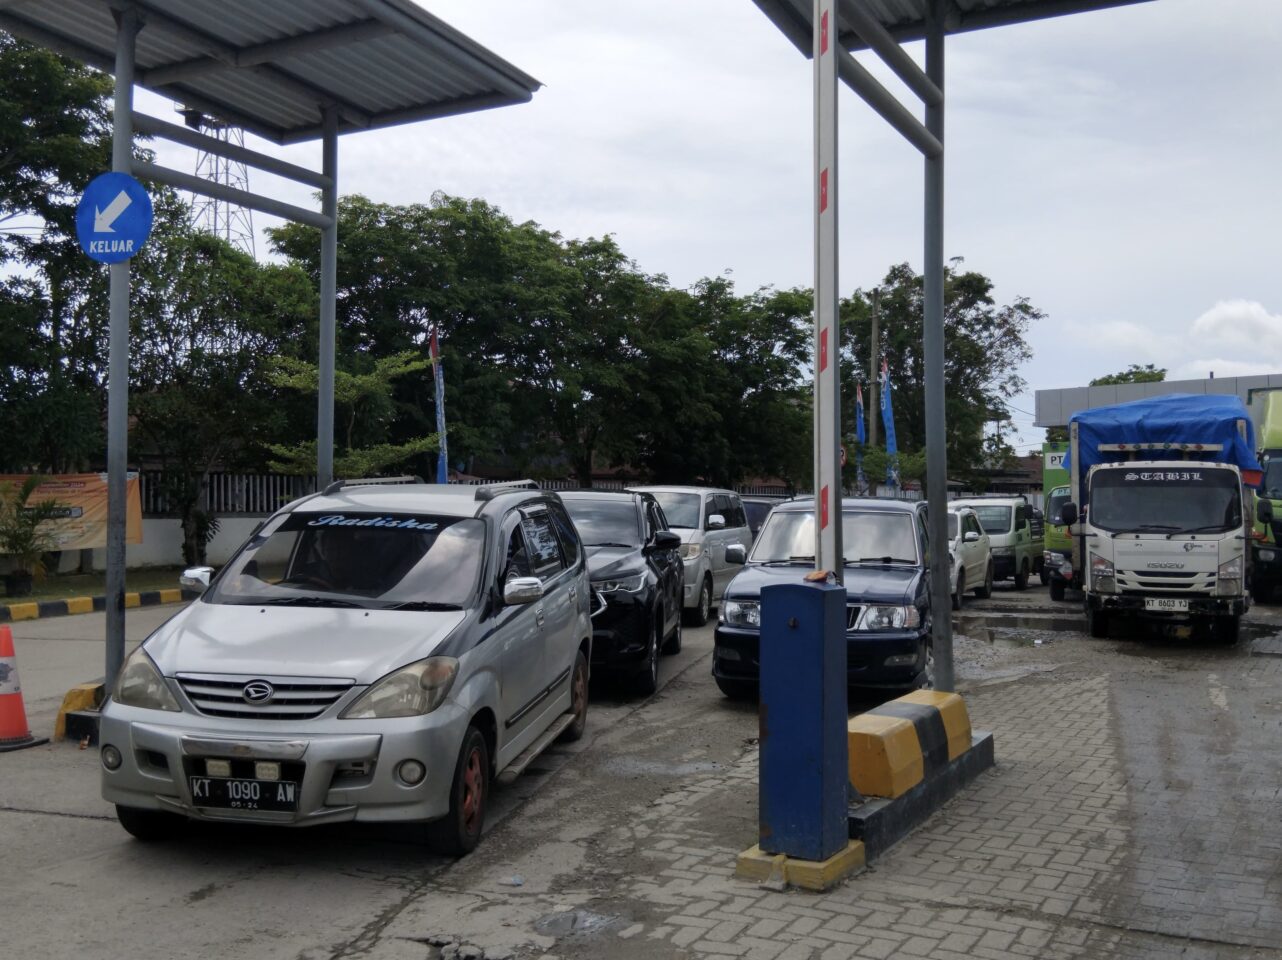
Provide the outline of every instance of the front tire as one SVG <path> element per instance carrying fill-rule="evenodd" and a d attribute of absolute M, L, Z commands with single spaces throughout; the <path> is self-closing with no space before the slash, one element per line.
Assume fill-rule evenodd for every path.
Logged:
<path fill-rule="evenodd" d="M 1050 572 L 1043 561 L 1039 566 L 1038 573 L 1041 584 L 1044 586 L 1048 585 L 1051 581 Z"/>
<path fill-rule="evenodd" d="M 1225 646 L 1232 646 L 1236 644 L 1239 638 L 1241 618 L 1238 614 L 1217 619 L 1213 625 L 1213 637 L 1219 643 Z"/>
<path fill-rule="evenodd" d="M 715 682 L 723 695 L 732 700 L 739 701 L 756 700 L 758 696 L 758 684 L 750 680 L 715 678 Z"/>
<path fill-rule="evenodd" d="M 682 619 L 679 614 L 672 632 L 664 643 L 662 648 L 662 652 L 667 655 L 675 655 L 681 651 L 683 642 Z"/>
<path fill-rule="evenodd" d="M 1110 618 L 1107 613 L 1088 607 L 1087 611 L 1088 629 L 1091 637 L 1097 639 L 1106 639 L 1109 635 Z"/>
<path fill-rule="evenodd" d="M 690 626 L 700 627 L 706 625 L 711 616 L 712 602 L 712 583 L 710 577 L 704 577 L 696 607 L 689 611 L 687 615 L 687 621 Z"/>
<path fill-rule="evenodd" d="M 1056 579 L 1051 581 L 1049 585 L 1050 591 L 1050 596 L 1053 601 L 1065 601 L 1066 585 L 1064 581 Z"/>
<path fill-rule="evenodd" d="M 661 636 L 662 626 L 657 614 L 651 631 L 652 637 L 646 656 L 634 680 L 636 692 L 642 696 L 651 696 L 658 690 L 658 669 L 659 651 L 662 644 Z"/>
<path fill-rule="evenodd" d="M 571 711 L 576 719 L 559 737 L 560 742 L 575 742 L 582 738 L 586 727 L 589 695 L 589 662 L 581 649 L 577 654 L 571 678 L 571 692 L 572 696 Z"/>
<path fill-rule="evenodd" d="M 993 565 L 991 559 L 987 566 L 984 583 L 982 586 L 975 588 L 975 596 L 979 599 L 986 599 L 990 597 L 992 593 L 994 574 Z"/>
<path fill-rule="evenodd" d="M 1015 575 L 1014 582 L 1015 589 L 1021 591 L 1027 589 L 1030 575 L 1028 562 L 1026 558 L 1022 564 L 1018 573 Z"/>
<path fill-rule="evenodd" d="M 1273 585 L 1268 583 L 1252 583 L 1251 588 L 1251 595 L 1254 602 L 1260 604 L 1266 604 L 1271 600 L 1273 593 Z"/>
<path fill-rule="evenodd" d="M 964 572 L 959 572 L 952 596 L 952 610 L 957 611 L 962 609 L 964 593 Z"/>
<path fill-rule="evenodd" d="M 156 811 L 117 805 L 116 812 L 119 823 L 131 836 L 140 841 L 150 843 L 175 839 L 179 835 L 186 824 L 185 819 L 177 815 L 161 811 Z"/>
<path fill-rule="evenodd" d="M 490 787 L 490 773 L 488 745 L 483 733 L 477 727 L 469 725 L 464 736 L 452 782 L 449 813 L 445 817 L 427 824 L 428 844 L 439 853 L 460 858 L 475 849 L 481 837 Z"/>

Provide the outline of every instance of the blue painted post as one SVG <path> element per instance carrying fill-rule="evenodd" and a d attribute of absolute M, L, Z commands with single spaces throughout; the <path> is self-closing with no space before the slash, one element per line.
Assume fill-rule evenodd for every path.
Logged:
<path fill-rule="evenodd" d="M 848 768 L 847 725 L 846 590 L 836 582 L 767 585 L 761 592 L 759 739 L 760 745 L 759 805 L 759 845 L 763 852 L 822 862 L 845 848 L 848 842 L 847 801 Z"/>

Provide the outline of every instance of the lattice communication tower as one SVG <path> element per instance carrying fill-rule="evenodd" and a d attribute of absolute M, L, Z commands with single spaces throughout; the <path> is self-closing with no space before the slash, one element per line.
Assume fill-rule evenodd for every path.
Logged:
<path fill-rule="evenodd" d="M 195 226 L 222 238 L 251 256 L 255 256 L 255 237 L 251 210 L 223 200 L 194 195 L 191 211 L 191 223 Z M 242 191 L 250 190 L 247 165 L 209 152 L 197 151 L 195 175 Z M 244 147 L 244 130 L 204 115 L 200 111 L 179 107 L 188 127 L 227 143 Z"/>

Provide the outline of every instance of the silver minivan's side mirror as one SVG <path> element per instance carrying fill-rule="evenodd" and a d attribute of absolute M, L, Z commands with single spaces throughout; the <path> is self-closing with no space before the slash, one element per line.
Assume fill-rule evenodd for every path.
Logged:
<path fill-rule="evenodd" d="M 980 534 L 972 530 L 970 531 L 966 531 L 964 535 L 964 542 L 971 543 L 980 541 Z"/>
<path fill-rule="evenodd" d="M 733 565 L 742 565 L 746 564 L 746 548 L 741 544 L 730 544 L 726 546 L 725 554 L 726 562 Z"/>
<path fill-rule="evenodd" d="M 506 582 L 504 588 L 504 604 L 509 605 L 518 605 L 527 604 L 539 600 L 543 595 L 543 583 L 538 577 L 517 577 Z"/>
<path fill-rule="evenodd" d="M 202 592 L 208 588 L 214 569 L 210 566 L 196 566 L 185 569 L 180 576 L 180 586 L 186 589 Z"/>
<path fill-rule="evenodd" d="M 725 517 L 721 514 L 710 514 L 707 518 L 706 528 L 710 530 L 724 529 L 726 525 Z"/>

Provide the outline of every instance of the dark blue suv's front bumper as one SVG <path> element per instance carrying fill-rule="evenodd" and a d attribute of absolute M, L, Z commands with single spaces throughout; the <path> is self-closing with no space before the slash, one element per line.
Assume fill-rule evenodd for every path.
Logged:
<path fill-rule="evenodd" d="M 847 686 L 875 688 L 901 688 L 913 685 L 925 667 L 925 654 L 928 642 L 926 629 L 882 631 L 847 631 Z M 760 675 L 759 649 L 760 635 L 756 628 L 731 625 L 723 622 L 717 625 L 714 635 L 713 676 L 721 680 L 758 682 Z M 886 661 L 892 657 L 898 658 L 914 656 L 909 664 L 887 666 Z"/>

